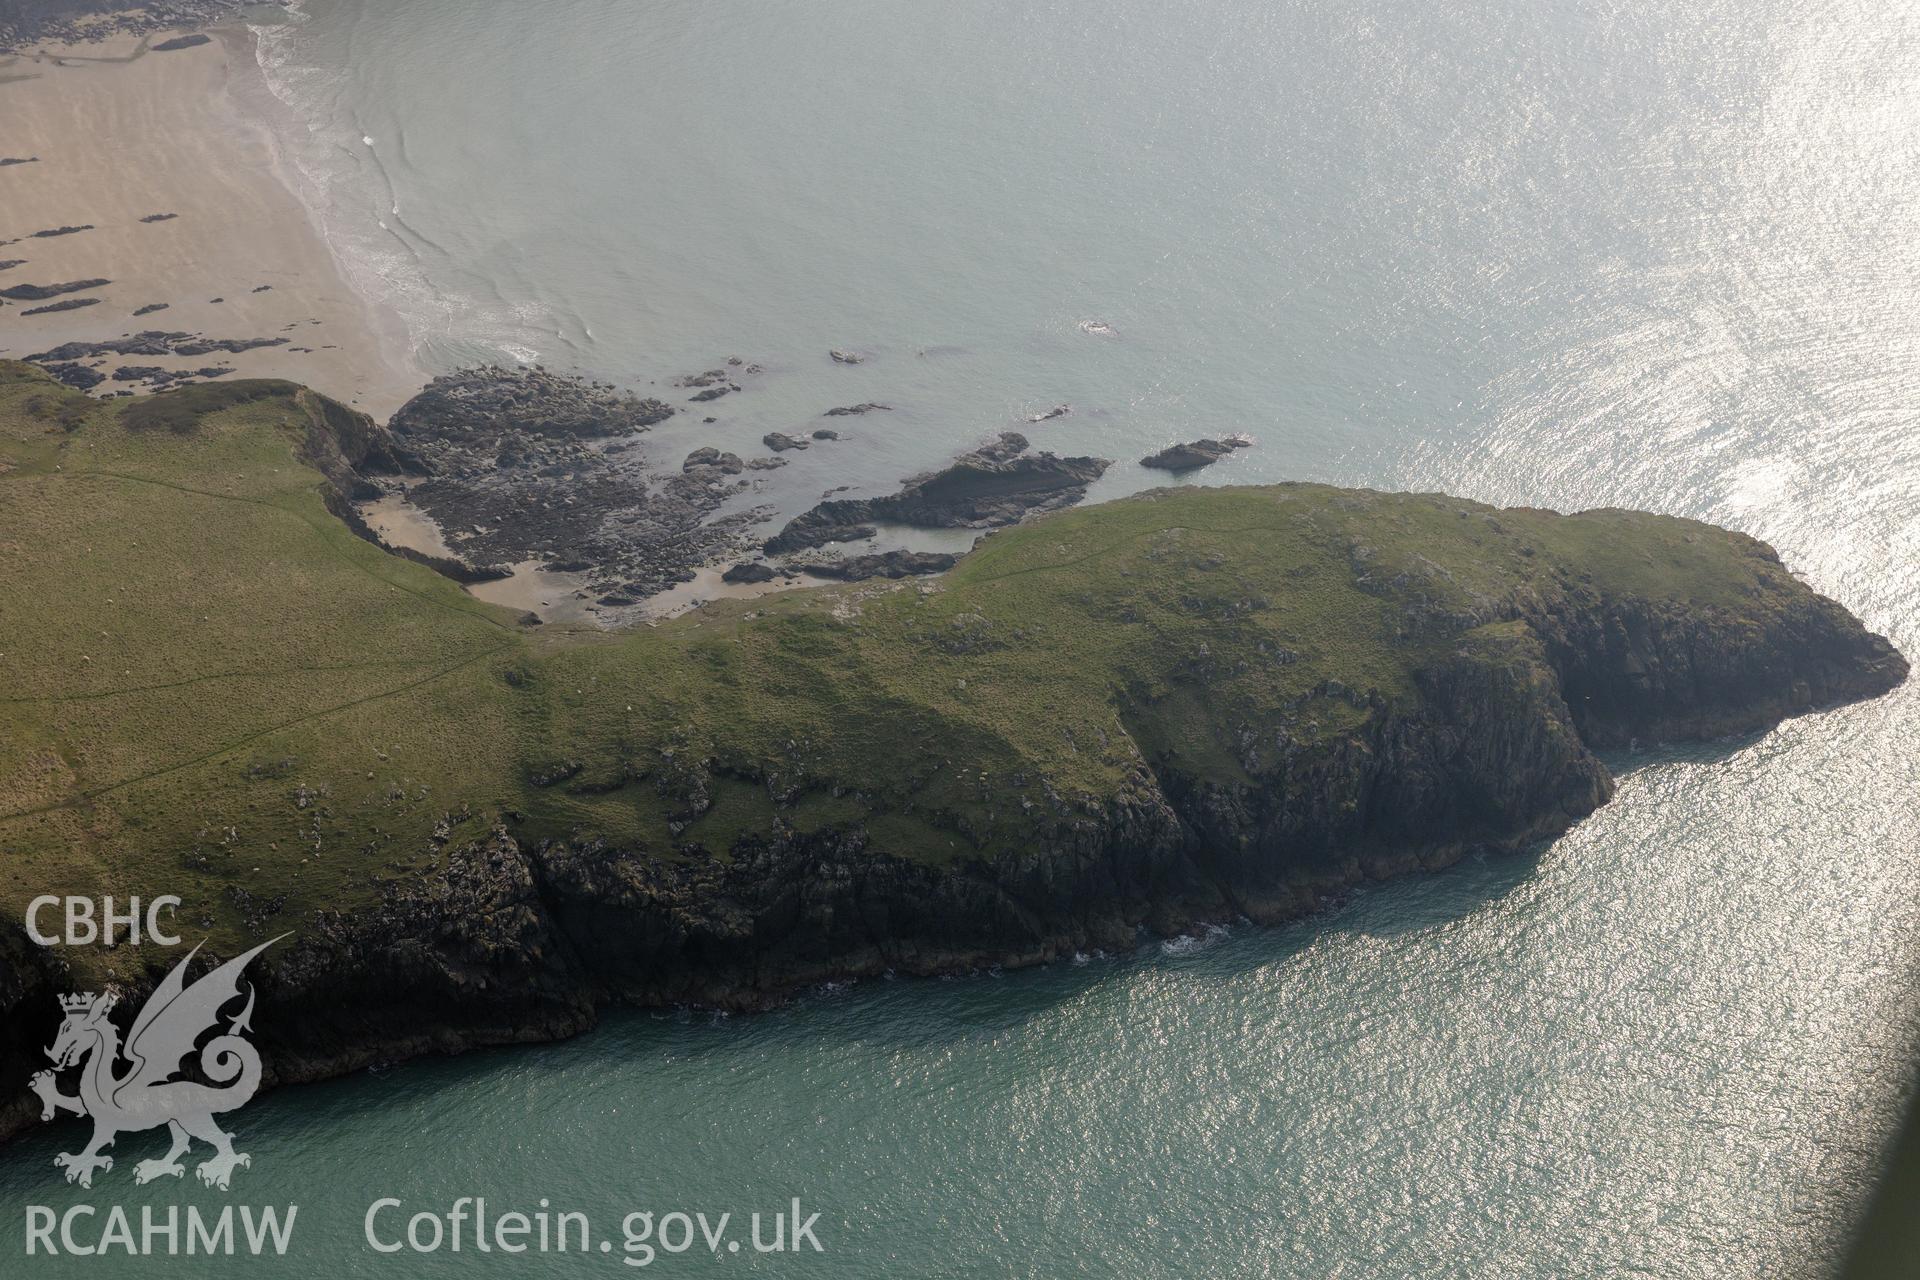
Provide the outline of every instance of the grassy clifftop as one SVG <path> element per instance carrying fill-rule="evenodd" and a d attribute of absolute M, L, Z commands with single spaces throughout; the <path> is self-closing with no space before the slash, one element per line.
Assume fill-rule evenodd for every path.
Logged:
<path fill-rule="evenodd" d="M 511 735 L 497 672 L 523 645 L 512 617 L 476 602 L 453 583 L 360 540 L 325 509 L 318 475 L 295 455 L 309 425 L 307 394 L 287 383 L 214 384 L 141 400 L 99 403 L 65 391 L 24 366 L 0 364 L 0 850 L 6 916 L 15 920 L 38 893 L 181 894 L 188 921 L 230 948 L 247 932 L 244 921 L 278 903 L 287 915 L 364 896 L 369 875 L 414 856 L 441 813 L 464 797 L 506 797 L 513 781 Z"/>
<path fill-rule="evenodd" d="M 305 458 L 332 416 L 313 394 L 283 383 L 210 384 L 128 402 L 90 402 L 23 365 L 0 363 L 0 911 L 13 920 L 37 893 L 180 894 L 189 929 L 228 953 L 264 933 L 369 918 L 416 886 L 477 875 L 459 857 L 499 826 L 526 855 L 539 891 L 524 904 L 584 956 L 595 928 L 673 934 L 678 959 L 746 937 L 766 956 L 771 917 L 825 916 L 819 967 L 833 970 L 837 933 L 853 927 L 874 949 L 936 905 L 956 936 L 971 919 L 927 884 L 966 882 L 1013 904 L 979 928 L 987 950 L 1010 929 L 1058 935 L 1053 918 L 1147 918 L 1159 897 L 1216 894 L 1219 906 L 1260 915 L 1285 909 L 1295 886 L 1351 879 L 1403 848 L 1421 859 L 1548 834 L 1605 799 L 1611 782 L 1588 748 L 1640 733 L 1721 733 L 1891 686 L 1906 673 L 1899 655 L 1790 576 L 1763 543 L 1696 522 L 1614 510 L 1571 515 L 1307 485 L 1180 489 L 1060 514 L 996 535 L 941 581 L 817 588 L 713 607 L 656 628 L 613 634 L 534 628 L 355 536 L 326 509 L 327 482 Z M 912 869 L 916 882 L 780 907 L 748 886 L 785 875 L 806 887 L 853 863 Z M 137 976 L 142 957 L 94 950 L 71 955 L 80 977 Z M 622 902 L 629 916 L 578 931 L 563 906 L 591 899 Z M 629 973 L 607 987 L 656 990 Z M 1021 900 L 1056 890 L 1072 905 Z"/>

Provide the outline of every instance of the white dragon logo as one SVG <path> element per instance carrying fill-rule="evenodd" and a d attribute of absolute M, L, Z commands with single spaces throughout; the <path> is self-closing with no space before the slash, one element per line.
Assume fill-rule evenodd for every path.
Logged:
<path fill-rule="evenodd" d="M 232 1138 L 212 1118 L 243 1106 L 258 1089 L 262 1067 L 257 1050 L 240 1034 L 250 1030 L 254 993 L 249 985 L 245 1007 L 199 1051 L 200 1072 L 214 1084 L 172 1079 L 203 1035 L 217 1026 L 221 1008 L 239 996 L 239 979 L 247 964 L 284 934 L 220 965 L 188 987 L 184 975 L 199 946 L 173 967 L 138 1012 L 123 1048 L 108 1015 L 118 999 L 115 994 L 75 993 L 61 998 L 66 1016 L 48 1055 L 56 1067 L 36 1073 L 29 1084 L 42 1100 L 44 1121 L 65 1110 L 92 1118 L 96 1129 L 83 1151 L 55 1156 L 68 1181 L 90 1188 L 95 1170 L 110 1171 L 114 1160 L 101 1152 L 121 1134 L 167 1125 L 173 1145 L 164 1158 L 139 1161 L 135 1169 L 136 1183 L 185 1173 L 180 1160 L 196 1137 L 214 1148 L 215 1154 L 196 1168 L 202 1182 L 226 1191 L 234 1169 L 250 1165 L 250 1156 L 233 1151 Z M 55 1074 L 84 1061 L 77 1095 L 60 1094 Z M 122 1057 L 130 1065 L 122 1075 L 114 1072 Z"/>

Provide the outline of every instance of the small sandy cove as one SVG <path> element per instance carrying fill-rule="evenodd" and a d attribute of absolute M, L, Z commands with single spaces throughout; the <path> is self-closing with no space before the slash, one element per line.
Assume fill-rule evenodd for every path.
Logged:
<path fill-rule="evenodd" d="M 0 289 L 106 278 L 111 283 L 45 300 L 8 300 L 0 310 L 0 355 L 16 358 L 74 340 L 102 341 L 149 329 L 192 332 L 213 339 L 287 338 L 286 345 L 229 355 L 109 357 L 94 363 L 103 375 L 124 364 L 180 368 L 231 366 L 235 375 L 294 379 L 363 409 L 382 421 L 426 381 L 408 362 L 404 329 L 397 317 L 361 297 L 346 283 L 300 200 L 280 179 L 265 127 L 245 116 L 229 89 L 240 76 L 260 76 L 249 31 L 222 28 L 208 44 L 162 52 L 148 47 L 166 38 L 121 36 L 81 46 L 52 46 L 0 59 L 0 157 L 32 162 L 0 165 L 0 261 L 25 260 L 0 272 Z M 96 305 L 29 316 L 26 311 L 68 298 L 98 298 Z M 35 232 L 90 224 L 92 229 L 46 238 Z M 94 389 L 101 395 L 129 385 L 109 381 Z M 167 308 L 136 317 L 135 310 L 160 302 Z"/>

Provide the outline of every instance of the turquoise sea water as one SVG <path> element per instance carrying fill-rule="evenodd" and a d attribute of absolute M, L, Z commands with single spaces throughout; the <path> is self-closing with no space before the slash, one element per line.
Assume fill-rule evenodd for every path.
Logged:
<path fill-rule="evenodd" d="M 894 404 L 799 457 L 750 500 L 790 513 L 838 484 L 873 492 L 1060 401 L 1075 412 L 1029 431 L 1041 446 L 1119 458 L 1097 498 L 1151 482 L 1130 460 L 1172 439 L 1246 429 L 1258 439 L 1203 480 L 1324 479 L 1557 507 L 1628 505 L 1713 519 L 1772 540 L 1794 568 L 1912 653 L 1920 641 L 1920 5 L 1385 2 L 719 3 L 312 0 L 262 47 L 287 158 L 342 254 L 404 311 L 428 365 L 531 357 L 641 386 L 738 354 L 768 369 L 705 424 L 686 414 L 648 438 L 663 461 L 708 441 L 738 448 L 857 400 Z M 226 1196 L 191 1186 L 133 1188 L 124 1163 L 89 1194 L 58 1184 L 48 1160 L 70 1137 L 34 1138 L 0 1158 L 8 1204 L 300 1204 L 293 1257 L 215 1275 L 576 1275 L 621 1267 L 620 1218 L 631 1209 L 746 1214 L 802 1199 L 827 1252 L 660 1256 L 659 1268 L 801 1275 L 1774 1277 L 1819 1274 L 1832 1262 L 1920 1061 L 1920 692 L 1889 697 L 1709 748 L 1629 757 L 1617 801 L 1544 850 L 1371 889 L 1319 920 L 1164 944 L 1045 971 L 824 992 L 763 1018 L 629 1013 L 568 1044 L 414 1065 L 267 1097 L 232 1119 L 254 1161 Z M 381 1255 L 363 1244 L 360 1217 L 382 1195 L 440 1210 L 466 1194 L 504 1210 L 582 1209 L 610 1255 Z M 21 1215 L 0 1213 L 0 1256 L 20 1256 Z M 853 369 L 826 360 L 834 345 L 871 354 Z"/>

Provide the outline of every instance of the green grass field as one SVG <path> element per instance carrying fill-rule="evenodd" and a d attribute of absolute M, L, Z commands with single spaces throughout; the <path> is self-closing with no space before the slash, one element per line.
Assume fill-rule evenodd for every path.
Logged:
<path fill-rule="evenodd" d="M 1374 494 L 1307 485 L 1170 490 L 1053 516 L 995 536 L 941 581 L 824 587 L 711 606 L 670 624 L 618 634 L 535 628 L 351 534 L 323 505 L 325 480 L 299 457 L 318 400 L 288 383 L 211 384 L 131 401 L 91 402 L 25 365 L 0 365 L 0 907 L 14 916 L 38 893 L 180 894 L 187 924 L 223 949 L 324 907 L 348 912 L 437 859 L 442 846 L 507 819 L 521 838 L 597 836 L 662 859 L 727 857 L 756 836 L 858 825 L 885 851 L 938 863 L 1029 847 L 1114 793 L 1143 753 L 1162 766 L 1231 781 L 1259 768 L 1281 729 L 1296 753 L 1348 736 L 1368 717 L 1418 698 L 1414 674 L 1443 650 L 1474 646 L 1492 661 L 1529 662 L 1512 623 L 1428 625 L 1587 577 L 1607 591 L 1746 608 L 1786 575 L 1749 540 L 1693 522 L 1612 511 L 1575 516 L 1488 508 L 1448 497 Z M 110 971 L 134 957 L 90 950 L 72 958 Z"/>

